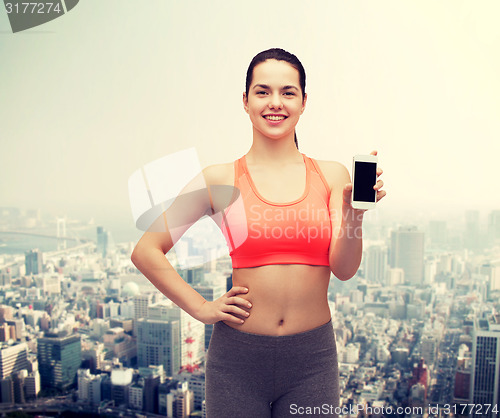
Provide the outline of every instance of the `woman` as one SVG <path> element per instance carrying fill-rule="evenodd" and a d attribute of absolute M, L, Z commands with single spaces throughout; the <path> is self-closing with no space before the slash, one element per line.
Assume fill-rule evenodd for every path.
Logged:
<path fill-rule="evenodd" d="M 206 408 L 208 418 L 241 417 L 337 416 L 339 399 L 337 354 L 327 294 L 331 271 L 340 280 L 349 280 L 358 270 L 362 253 L 361 226 L 364 211 L 351 208 L 350 200 L 352 187 L 347 169 L 339 163 L 313 160 L 299 152 L 294 128 L 306 106 L 305 71 L 296 56 L 280 49 L 270 49 L 255 56 L 248 69 L 243 104 L 253 126 L 253 143 L 248 153 L 233 163 L 210 166 L 202 171 L 209 191 L 218 186 L 234 186 L 239 198 L 229 206 L 215 193 L 209 193 L 207 201 L 189 205 L 191 221 L 209 213 L 223 215 L 220 225 L 229 245 L 233 266 L 233 288 L 213 302 L 207 301 L 179 276 L 164 256 L 175 240 L 167 226 L 164 232 L 146 232 L 133 251 L 132 261 L 157 288 L 181 308 L 205 324 L 215 324 L 207 354 L 206 373 Z M 381 189 L 384 182 L 377 180 L 377 201 L 386 194 Z"/>

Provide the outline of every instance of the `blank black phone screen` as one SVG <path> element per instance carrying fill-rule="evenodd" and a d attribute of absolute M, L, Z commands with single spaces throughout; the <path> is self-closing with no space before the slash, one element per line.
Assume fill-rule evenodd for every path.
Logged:
<path fill-rule="evenodd" d="M 376 191 L 372 188 L 376 183 L 376 163 L 369 162 L 365 162 L 355 161 L 354 184 L 354 193 L 353 200 L 357 201 L 370 202 L 376 202 Z"/>

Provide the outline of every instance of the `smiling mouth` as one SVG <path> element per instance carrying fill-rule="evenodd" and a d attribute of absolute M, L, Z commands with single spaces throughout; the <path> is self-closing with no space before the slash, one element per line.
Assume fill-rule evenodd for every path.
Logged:
<path fill-rule="evenodd" d="M 265 119 L 273 121 L 278 121 L 283 120 L 287 117 L 282 115 L 281 116 L 267 115 L 266 115 L 262 117 L 266 118 Z"/>

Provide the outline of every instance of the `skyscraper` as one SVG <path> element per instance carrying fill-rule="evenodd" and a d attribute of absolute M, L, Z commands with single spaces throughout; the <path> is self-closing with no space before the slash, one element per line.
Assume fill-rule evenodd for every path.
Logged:
<path fill-rule="evenodd" d="M 180 343 L 181 347 L 180 356 L 180 362 L 181 368 L 190 372 L 198 368 L 200 363 L 204 360 L 205 354 L 205 324 L 196 320 L 177 306 L 175 306 L 170 302 L 160 302 L 151 306 L 148 311 L 148 317 L 155 320 L 178 321 L 180 329 Z"/>
<path fill-rule="evenodd" d="M 488 216 L 488 235 L 491 241 L 492 242 L 493 242 L 500 239 L 500 210 L 493 210 Z"/>
<path fill-rule="evenodd" d="M 137 320 L 141 318 L 146 318 L 148 315 L 148 307 L 153 304 L 156 300 L 154 293 L 142 294 L 143 293 L 135 295 L 133 298 L 134 306 L 134 319 Z"/>
<path fill-rule="evenodd" d="M 112 245 L 113 241 L 110 232 L 101 226 L 97 226 L 97 252 L 101 254 L 103 256 L 101 257 L 106 257 Z"/>
<path fill-rule="evenodd" d="M 424 278 L 424 233 L 413 226 L 401 227 L 397 230 L 391 232 L 391 244 L 390 263 L 391 267 L 398 267 L 403 269 L 405 277 L 405 283 L 413 285 L 419 285 L 423 284 Z"/>
<path fill-rule="evenodd" d="M 500 260 L 494 260 L 496 261 L 486 262 L 480 267 L 480 273 L 485 275 L 487 278 L 487 285 L 488 297 L 491 297 L 491 292 L 495 291 L 500 290 Z"/>
<path fill-rule="evenodd" d="M 43 265 L 42 257 L 42 253 L 37 249 L 33 249 L 25 252 L 25 267 L 27 275 L 32 274 L 36 275 L 42 273 L 42 263 Z"/>
<path fill-rule="evenodd" d="M 20 371 L 28 368 L 28 362 L 27 358 L 28 354 L 28 349 L 26 343 L 19 343 L 21 344 L 11 345 L 5 344 L 0 347 L 0 380 L 7 378 Z"/>
<path fill-rule="evenodd" d="M 38 354 L 39 368 L 42 386 L 46 388 L 53 387 L 64 389 L 72 385 L 75 381 L 77 371 L 81 364 L 81 341 L 79 335 L 66 335 L 63 333 L 46 333 L 45 337 L 38 339 Z"/>
<path fill-rule="evenodd" d="M 200 267 L 193 267 L 184 269 L 180 269 L 177 271 L 180 276 L 188 283 L 192 285 L 200 284 L 203 280 L 204 274 L 204 270 L 203 266 L 198 266 Z"/>
<path fill-rule="evenodd" d="M 383 283 L 385 280 L 387 268 L 387 248 L 382 246 L 376 245 L 372 245 L 366 249 L 365 256 L 365 278 L 370 282 Z"/>
<path fill-rule="evenodd" d="M 479 215 L 479 211 L 475 210 L 470 210 L 465 212 L 465 223 L 464 242 L 464 246 L 469 249 L 477 249 L 480 245 L 480 234 Z"/>
<path fill-rule="evenodd" d="M 180 366 L 180 336 L 179 321 L 170 321 L 159 319 L 154 319 L 142 318 L 137 321 L 137 354 L 139 367 L 147 367 L 150 365 L 162 365 L 167 375 L 172 376 L 178 373 Z"/>
<path fill-rule="evenodd" d="M 472 382 L 470 392 L 470 402 L 473 404 L 484 405 L 489 404 L 498 406 L 499 402 L 500 354 L 500 324 L 492 318 L 491 320 L 481 319 L 477 319 L 474 325 L 472 359 Z M 483 410 L 484 417 L 492 417 L 497 416 L 498 410 L 496 414 L 491 410 L 487 412 Z"/>
<path fill-rule="evenodd" d="M 430 220 L 428 227 L 429 234 L 429 238 L 431 245 L 437 247 L 442 248 L 446 246 L 447 240 L 447 225 L 446 221 Z"/>

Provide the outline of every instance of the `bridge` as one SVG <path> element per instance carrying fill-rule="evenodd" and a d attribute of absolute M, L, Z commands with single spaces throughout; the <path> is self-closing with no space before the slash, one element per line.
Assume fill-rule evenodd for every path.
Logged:
<path fill-rule="evenodd" d="M 61 236 L 31 232 L 22 231 L 6 230 L 0 230 L 0 233 L 12 234 L 17 235 L 22 235 L 40 237 L 52 239 L 61 240 L 76 241 L 82 243 L 86 243 L 93 242 L 93 240 L 84 238 Z"/>

